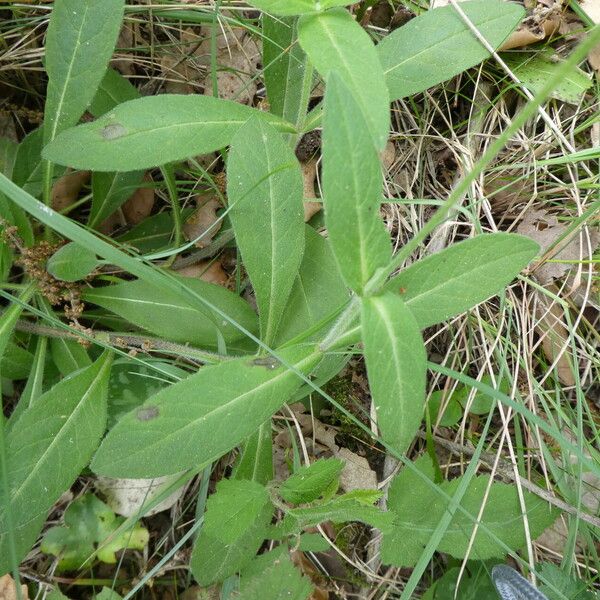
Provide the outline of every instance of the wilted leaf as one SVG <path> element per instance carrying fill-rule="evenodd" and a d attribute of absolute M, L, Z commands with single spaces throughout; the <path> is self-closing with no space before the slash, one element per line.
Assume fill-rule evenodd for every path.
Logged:
<path fill-rule="evenodd" d="M 340 476 L 340 486 L 343 491 L 348 492 L 361 489 L 375 489 L 377 486 L 377 475 L 370 466 L 366 458 L 358 455 L 347 448 L 342 448 L 334 455 L 338 458 L 344 461 L 344 466 Z"/>
<path fill-rule="evenodd" d="M 115 536 L 114 534 L 125 519 L 118 517 L 102 502 L 92 494 L 88 493 L 71 503 L 64 513 L 65 525 L 51 528 L 44 536 L 41 545 L 42 552 L 59 557 L 58 570 L 63 571 L 77 570 L 83 567 L 97 549 L 97 556 L 100 561 L 111 564 L 117 563 L 115 553 L 123 549 L 135 549 L 142 550 L 148 542 L 149 534 L 147 530 L 138 524 L 131 529 L 127 528 Z"/>
<path fill-rule="evenodd" d="M 541 253 L 546 259 L 531 267 L 531 271 L 538 281 L 544 285 L 562 276 L 571 269 L 574 263 L 579 261 L 588 254 L 587 242 L 582 248 L 581 237 L 578 233 L 572 234 L 558 243 L 551 252 L 549 256 L 545 255 L 548 249 L 556 243 L 567 231 L 566 225 L 561 224 L 556 217 L 543 210 L 528 210 L 517 228 L 517 232 L 534 240 L 541 246 Z M 592 245 L 591 251 L 593 252 L 600 241 L 600 236 L 597 229 L 590 228 L 590 237 Z M 547 258 L 571 262 L 546 262 Z"/>

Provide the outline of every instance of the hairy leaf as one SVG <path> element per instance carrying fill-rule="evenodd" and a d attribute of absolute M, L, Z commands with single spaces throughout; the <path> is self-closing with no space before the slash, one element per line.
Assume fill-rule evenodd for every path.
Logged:
<path fill-rule="evenodd" d="M 384 38 L 376 48 L 384 71 L 391 100 L 412 95 L 445 81 L 488 58 L 490 54 L 473 33 L 452 5 L 429 11 L 413 19 Z M 521 5 L 501 0 L 470 0 L 459 5 L 485 39 L 495 48 L 499 47 L 520 22 L 525 13 Z"/>
<path fill-rule="evenodd" d="M 274 116 L 234 102 L 203 95 L 170 95 L 164 94 L 125 102 L 93 122 L 64 131 L 55 141 L 45 147 L 43 155 L 46 159 L 59 164 L 96 171 L 131 171 L 145 169 L 215 151 L 229 144 L 237 131 L 250 117 L 257 116 L 273 124 L 280 130 L 294 132 L 293 127 Z"/>
<path fill-rule="evenodd" d="M 335 9 L 325 13 L 302 17 L 299 22 L 299 40 L 311 61 L 324 79 L 330 79 L 330 73 L 336 72 L 345 85 L 342 92 L 344 101 L 350 101 L 350 96 L 354 96 L 357 104 L 356 111 L 361 114 L 376 148 L 382 151 L 387 141 L 390 125 L 389 96 L 382 67 L 372 41 L 367 34 L 345 9 Z M 362 145 L 358 140 L 353 143 L 353 147 L 358 148 Z"/>
<path fill-rule="evenodd" d="M 474 542 L 469 552 L 470 557 L 482 560 L 504 556 L 505 551 L 491 535 L 484 531 L 482 525 L 504 544 L 514 550 L 522 548 L 526 542 L 524 526 L 518 494 L 514 485 L 493 482 L 487 494 L 489 475 L 482 475 L 472 479 L 463 497 L 461 505 L 474 519 L 457 510 L 437 549 L 457 558 L 465 558 L 469 546 L 469 542 L 483 502 L 485 507 Z M 388 499 L 388 508 L 395 515 L 393 529 L 384 535 L 382 550 L 383 562 L 400 566 L 414 566 L 448 506 L 446 499 L 437 493 L 413 471 L 405 467 L 391 484 Z M 523 490 L 527 514 L 527 522 L 533 540 L 556 520 L 556 511 L 550 509 L 548 504 L 527 491 Z M 432 482 L 434 473 L 430 458 L 425 456 L 416 461 L 416 465 Z M 460 483 L 461 477 L 443 482 L 438 486 L 451 497 Z"/>
<path fill-rule="evenodd" d="M 364 351 L 371 394 L 377 417 L 377 423 L 383 440 L 391 445 L 399 453 L 405 453 L 420 427 L 424 409 L 426 386 L 427 356 L 418 324 L 409 309 L 398 295 L 387 293 L 380 296 L 365 298 L 362 302 L 361 324 L 364 343 Z"/>
<path fill-rule="evenodd" d="M 117 71 L 111 68 L 108 68 L 96 91 L 95 95 L 89 106 L 89 110 L 95 117 L 99 117 L 113 109 L 116 106 L 127 101 L 136 99 L 140 97 L 138 90 L 124 77 Z"/>
<path fill-rule="evenodd" d="M 279 493 L 285 501 L 295 504 L 299 504 L 311 502 L 317 499 L 338 479 L 341 472 L 344 467 L 344 462 L 340 460 L 331 458 L 319 460 L 308 466 L 303 467 L 299 469 L 282 484 L 279 489 Z"/>
<path fill-rule="evenodd" d="M 52 255 L 47 263 L 47 267 L 48 273 L 58 280 L 73 282 L 83 279 L 92 273 L 96 267 L 100 264 L 95 254 L 86 248 L 72 242 L 63 246 Z"/>
<path fill-rule="evenodd" d="M 275 412 L 279 409 L 300 385 L 301 379 L 271 357 L 261 358 L 245 357 L 202 368 L 198 372 L 150 397 L 145 404 L 124 416 L 108 434 L 93 460 L 92 467 L 96 473 L 109 476 L 140 478 L 162 476 L 205 464 L 215 460 L 245 440 Z M 279 352 L 283 359 L 303 373 L 309 373 L 320 356 L 315 348 L 295 346 Z"/>
<path fill-rule="evenodd" d="M 293 566 L 288 553 L 278 552 L 278 548 L 273 551 L 256 559 L 249 565 L 248 570 L 254 567 L 253 563 L 260 565 L 260 569 L 254 569 L 253 573 L 246 576 L 246 572 L 242 573 L 240 588 L 240 600 L 306 600 L 311 597 L 312 587 L 308 578 L 302 576 L 298 569 Z M 270 560 L 261 560 L 265 558 Z"/>
<path fill-rule="evenodd" d="M 54 4 L 45 44 L 45 64 L 48 75 L 48 84 L 44 123 L 44 143 L 51 142 L 63 130 L 76 124 L 95 94 L 96 90 L 106 71 L 106 67 L 115 47 L 122 20 L 125 0 L 57 0 Z"/>
<path fill-rule="evenodd" d="M 467 310 L 502 290 L 532 259 L 539 250 L 538 244 L 528 238 L 516 234 L 497 233 L 484 235 L 455 244 L 438 253 L 425 258 L 415 263 L 404 270 L 387 284 L 386 289 L 400 294 L 422 328 L 438 323 Z"/>
<path fill-rule="evenodd" d="M 78 370 L 89 366 L 92 362 L 85 348 L 75 340 L 63 338 L 52 338 L 50 341 L 51 354 L 54 364 L 62 375 L 66 376 Z"/>
<path fill-rule="evenodd" d="M 96 448 L 105 430 L 107 385 L 110 366 L 110 354 L 105 354 L 92 365 L 61 381 L 43 395 L 29 408 L 25 410 L 8 433 L 6 441 L 8 463 L 6 475 L 9 487 L 10 509 L 17 554 L 20 559 L 26 554 L 39 532 L 49 510 L 64 491 L 69 488 L 87 464 Z M 5 573 L 10 567 L 8 545 L 6 505 L 0 509 L 0 573 Z"/>
<path fill-rule="evenodd" d="M 342 275 L 348 286 L 360 294 L 366 284 L 378 268 L 386 266 L 391 258 L 391 242 L 379 213 L 382 179 L 379 157 L 360 108 L 337 73 L 332 73 L 328 80 L 325 101 L 323 145 L 323 185 L 325 216 L 330 242 Z"/>
<path fill-rule="evenodd" d="M 174 341 L 212 347 L 217 347 L 217 335 L 222 335 L 226 343 L 244 338 L 245 334 L 208 308 L 204 312 L 192 307 L 173 292 L 150 285 L 141 280 L 135 280 L 100 288 L 89 289 L 82 294 L 84 299 L 113 312 L 134 324 L 163 338 Z M 179 282 L 226 313 L 240 325 L 254 334 L 257 329 L 256 316 L 248 303 L 232 292 L 222 287 L 192 278 L 178 278 Z"/>
<path fill-rule="evenodd" d="M 190 565 L 194 576 L 200 585 L 205 586 L 218 581 L 222 581 L 242 569 L 255 555 L 267 534 L 267 530 L 274 509 L 271 503 L 267 489 L 256 482 L 245 480 L 222 480 L 217 486 L 216 492 L 208 500 L 204 524 L 195 544 Z"/>
<path fill-rule="evenodd" d="M 316 326 L 325 319 L 331 316 L 333 311 L 341 307 L 349 298 L 349 292 L 341 277 L 338 266 L 331 250 L 329 240 L 319 234 L 311 226 L 305 226 L 305 252 L 296 278 L 277 334 L 276 343 L 280 345 Z M 315 339 L 314 335 L 309 339 Z"/>
<path fill-rule="evenodd" d="M 228 188 L 229 214 L 234 230 L 237 244 L 255 292 L 258 306 L 262 341 L 268 345 L 272 344 L 284 311 L 301 262 L 304 248 L 303 191 L 302 178 L 298 162 L 293 152 L 274 128 L 258 119 L 252 119 L 239 130 L 232 141 L 228 163 Z"/>
<path fill-rule="evenodd" d="M 273 479 L 273 450 L 271 421 L 270 419 L 265 423 L 263 423 L 255 433 L 246 440 L 243 451 L 239 459 L 233 474 L 232 478 L 240 480 L 247 480 L 256 482 L 265 485 Z"/>
<path fill-rule="evenodd" d="M 308 63 L 306 55 L 297 40 L 297 18 L 274 18 L 263 14 L 263 54 L 264 76 L 271 112 L 283 118 L 287 121 L 299 127 L 306 113 L 311 89 L 313 70 Z"/>
<path fill-rule="evenodd" d="M 290 16 L 322 11 L 335 7 L 344 6 L 352 3 L 353 0 L 249 0 L 248 3 L 271 14 L 283 16 Z"/>

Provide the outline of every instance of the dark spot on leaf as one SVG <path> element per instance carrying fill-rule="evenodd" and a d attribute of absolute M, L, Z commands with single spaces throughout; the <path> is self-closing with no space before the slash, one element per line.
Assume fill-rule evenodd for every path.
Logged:
<path fill-rule="evenodd" d="M 159 414 L 159 408 L 155 406 L 144 407 L 139 409 L 136 414 L 136 418 L 140 421 L 148 421 L 156 418 Z"/>
<path fill-rule="evenodd" d="M 251 361 L 252 366 L 259 366 L 264 367 L 268 369 L 276 369 L 281 365 L 280 361 L 270 355 L 269 357 L 263 357 L 257 358 Z"/>
<path fill-rule="evenodd" d="M 405 289 L 407 288 L 401 287 L 399 289 L 399 293 L 401 294 L 405 294 L 407 290 Z"/>
<path fill-rule="evenodd" d="M 126 134 L 127 130 L 124 126 L 118 123 L 112 123 L 107 125 L 100 130 L 100 134 L 104 139 L 111 140 L 117 139 L 121 137 Z"/>

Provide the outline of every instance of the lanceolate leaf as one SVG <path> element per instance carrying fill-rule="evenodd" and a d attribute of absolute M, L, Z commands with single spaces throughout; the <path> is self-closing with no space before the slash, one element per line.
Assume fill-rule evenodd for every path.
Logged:
<path fill-rule="evenodd" d="M 256 119 L 252 119 L 242 127 L 233 139 L 228 162 L 228 188 L 229 214 L 242 258 L 256 294 L 261 328 L 261 338 L 267 346 L 272 343 L 281 319 L 302 259 L 304 248 L 303 187 L 299 164 L 293 152 L 278 133 L 271 126 Z"/>
<path fill-rule="evenodd" d="M 300 127 L 302 121 L 306 113 L 313 79 L 313 69 L 308 63 L 306 55 L 297 40 L 297 18 L 274 18 L 263 14 L 263 54 L 264 76 L 271 112 Z"/>
<path fill-rule="evenodd" d="M 314 12 L 323 11 L 330 8 L 351 4 L 354 0 L 250 0 L 249 4 L 274 15 L 287 16 L 299 15 Z"/>
<path fill-rule="evenodd" d="M 126 201 L 142 183 L 144 171 L 133 171 L 129 172 L 95 172 L 92 176 L 92 204 L 88 222 L 88 226 L 92 228 L 96 227 L 100 224 Z M 90 112 L 96 117 L 103 115 L 122 103 L 139 98 L 139 92 L 131 83 L 116 71 L 109 68 L 98 88 L 95 96 L 89 108 Z"/>
<path fill-rule="evenodd" d="M 195 468 L 215 460 L 247 438 L 289 399 L 301 382 L 297 375 L 284 367 L 271 357 L 255 358 L 248 357 L 224 362 L 216 366 L 204 367 L 196 374 L 161 391 L 147 400 L 145 404 L 124 416 L 109 433 L 95 456 L 92 467 L 98 474 L 116 477 L 146 478 L 170 474 L 190 468 Z M 279 352 L 282 359 L 304 373 L 309 373 L 321 356 L 314 347 L 295 346 Z"/>
<path fill-rule="evenodd" d="M 481 236 L 455 244 L 440 252 L 411 265 L 388 283 L 386 289 L 400 294 L 422 328 L 441 322 L 476 305 L 502 290 L 533 258 L 539 250 L 537 243 L 530 239 L 516 234 L 496 233 Z"/>
<path fill-rule="evenodd" d="M 138 90 L 124 77 L 116 70 L 109 68 L 106 72 L 96 91 L 95 95 L 89 106 L 89 110 L 95 117 L 99 117 L 111 110 L 116 106 L 127 101 L 136 99 L 140 97 Z"/>
<path fill-rule="evenodd" d="M 311 227 L 307 225 L 305 229 L 305 250 L 301 265 L 295 281 L 277 334 L 276 345 L 281 345 L 286 342 L 316 326 L 345 304 L 349 297 L 349 292 L 341 277 L 338 266 L 333 255 L 328 239 L 322 236 Z M 316 339 L 318 335 L 316 331 L 309 339 Z"/>
<path fill-rule="evenodd" d="M 449 5 L 429 11 L 413 19 L 383 39 L 376 49 L 384 70 L 391 100 L 412 95 L 449 79 L 467 69 L 476 65 L 491 55 L 475 36 L 453 6 Z M 499 47 L 520 22 L 525 13 L 521 5 L 501 0 L 473 0 L 466 2 L 461 2 L 460 6 L 485 39 L 495 48 Z"/>
<path fill-rule="evenodd" d="M 113 312 L 142 328 L 165 339 L 180 342 L 213 347 L 217 347 L 217 335 L 222 335 L 226 343 L 244 338 L 245 334 L 208 309 L 201 311 L 191 306 L 170 290 L 157 288 L 141 280 L 135 280 L 100 288 L 90 289 L 83 294 L 84 299 Z M 256 316 L 248 303 L 232 292 L 222 287 L 191 278 L 179 278 L 180 282 L 209 302 L 224 311 L 240 325 L 254 333 L 257 329 Z"/>
<path fill-rule="evenodd" d="M 376 147 L 381 151 L 387 142 L 390 127 L 389 97 L 384 74 L 373 43 L 367 34 L 345 9 L 336 9 L 322 14 L 318 14 L 302 17 L 299 23 L 299 40 L 310 59 L 323 78 L 328 79 L 331 72 L 335 71 L 345 84 L 344 98 L 353 95 L 357 101 L 359 110 Z M 360 146 L 357 141 L 354 146 Z"/>
<path fill-rule="evenodd" d="M 110 366 L 110 355 L 105 354 L 91 366 L 60 382 L 42 396 L 29 408 L 25 410 L 8 433 L 6 444 L 8 456 L 7 478 L 9 487 L 10 507 L 19 560 L 23 557 L 35 540 L 49 510 L 64 491 L 68 489 L 87 464 L 96 448 L 105 429 L 107 385 Z M 4 506 L 0 511 L 0 573 L 5 573 L 9 567 L 9 560 L 6 514 Z"/>
<path fill-rule="evenodd" d="M 438 550 L 458 558 L 465 558 L 468 549 L 470 558 L 483 560 L 505 556 L 505 550 L 492 535 L 513 550 L 521 549 L 526 543 L 523 517 L 517 490 L 513 485 L 493 482 L 488 493 L 489 475 L 475 477 L 470 483 L 460 504 L 473 519 L 458 510 L 438 546 Z M 383 535 L 382 558 L 385 563 L 401 566 L 414 566 L 447 508 L 447 501 L 416 474 L 405 467 L 392 483 L 388 498 L 388 508 L 395 515 L 393 530 Z M 556 511 L 550 509 L 547 503 L 523 489 L 527 516 L 527 523 L 533 540 L 556 520 Z M 415 465 L 433 481 L 434 472 L 429 457 L 422 457 L 416 461 Z M 469 541 L 483 501 L 486 505 L 473 545 L 469 550 Z M 443 482 L 439 487 L 451 497 L 460 483 L 458 478 L 448 482 Z M 485 532 L 484 527 L 492 533 Z"/>
<path fill-rule="evenodd" d="M 252 116 L 256 116 L 274 124 L 280 130 L 294 132 L 293 127 L 274 116 L 234 102 L 203 95 L 168 95 L 164 94 L 125 102 L 93 122 L 70 129 L 45 148 L 43 154 L 46 159 L 56 163 L 94 171 L 131 171 L 149 168 L 217 150 L 229 144 L 238 129 Z"/>
<path fill-rule="evenodd" d="M 195 578 L 200 585 L 206 586 L 214 582 L 221 581 L 234 574 L 252 560 L 266 536 L 273 510 L 267 489 L 254 481 L 222 480 L 217 486 L 216 493 L 209 498 L 204 524 L 195 545 L 190 565 Z"/>
<path fill-rule="evenodd" d="M 363 299 L 362 304 L 361 322 L 365 357 L 372 400 L 376 410 L 377 422 L 382 438 L 400 453 L 404 453 L 414 438 L 422 419 L 425 400 L 427 357 L 419 327 L 413 315 L 398 295 L 387 293 L 383 295 Z"/>
<path fill-rule="evenodd" d="M 49 78 L 45 108 L 44 139 L 46 143 L 51 141 L 63 130 L 76 124 L 95 94 L 97 88 L 105 73 L 108 62 L 113 52 L 122 21 L 125 0 L 57 0 L 54 4 L 45 44 L 46 68 Z"/>
<path fill-rule="evenodd" d="M 240 480 L 247 480 L 256 482 L 265 485 L 273 479 L 273 450 L 271 420 L 270 418 L 266 423 L 263 423 L 255 433 L 246 440 L 243 451 L 238 461 L 232 478 Z"/>
<path fill-rule="evenodd" d="M 386 266 L 391 257 L 391 242 L 379 213 L 382 179 L 379 157 L 360 107 L 338 74 L 334 71 L 328 79 L 325 99 L 323 145 L 323 185 L 325 216 L 330 241 L 342 275 L 348 286 L 359 293 L 378 268 Z"/>
<path fill-rule="evenodd" d="M 60 338 L 52 338 L 50 341 L 52 359 L 55 365 L 64 377 L 80 369 L 90 365 L 91 361 L 85 348 L 75 340 Z"/>

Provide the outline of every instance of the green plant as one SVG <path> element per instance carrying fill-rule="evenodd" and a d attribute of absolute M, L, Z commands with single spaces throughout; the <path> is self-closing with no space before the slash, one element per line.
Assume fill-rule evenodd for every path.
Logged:
<path fill-rule="evenodd" d="M 81 336 L 107 350 L 101 354 L 66 347 L 72 374 L 50 386 L 33 367 L 14 417 L 1 429 L 0 454 L 4 500 L 0 515 L 0 571 L 15 570 L 41 530 L 49 509 L 88 464 L 95 474 L 114 477 L 150 478 L 184 472 L 191 477 L 235 448 L 244 447 L 233 480 L 222 481 L 208 503 L 205 522 L 195 543 L 191 569 L 200 583 L 212 583 L 240 573 L 240 590 L 248 597 L 276 597 L 282 581 L 295 598 L 306 598 L 311 589 L 278 550 L 254 558 L 264 539 L 286 540 L 323 521 L 362 521 L 384 531 L 384 559 L 392 564 L 415 566 L 412 591 L 436 548 L 456 556 L 498 557 L 523 547 L 527 538 L 518 526 L 507 532 L 497 521 L 476 515 L 484 493 L 489 493 L 492 508 L 519 524 L 522 511 L 514 489 L 468 472 L 449 482 L 437 483 L 423 458 L 413 464 L 404 457 L 424 418 L 428 362 L 421 331 L 463 312 L 502 291 L 540 250 L 533 240 L 510 233 L 480 234 L 405 267 L 412 252 L 451 212 L 468 186 L 599 36 L 596 30 L 560 67 L 421 230 L 396 255 L 379 211 L 382 193 L 380 154 L 389 136 L 390 101 L 420 92 L 482 61 L 489 56 L 451 7 L 426 12 L 376 45 L 338 0 L 254 0 L 251 4 L 275 15 L 264 19 L 266 79 L 272 113 L 208 96 L 161 95 L 143 98 L 108 65 L 122 18 L 124 0 L 55 0 L 46 45 L 48 89 L 44 126 L 14 149 L 15 163 L 0 176 L 0 214 L 7 229 L 35 258 L 41 237 L 53 242 L 57 235 L 73 242 L 51 252 L 46 269 L 63 300 L 70 298 L 73 281 L 93 281 L 78 292 L 82 300 L 103 310 L 93 315 L 118 330 L 133 329 L 151 347 L 207 363 L 194 373 L 165 374 L 175 380 L 120 417 L 106 435 L 107 387 L 116 337 L 82 330 Z M 94 228 L 127 199 L 127 191 L 140 183 L 145 169 L 160 167 L 170 195 L 173 232 L 180 232 L 181 210 L 171 182 L 182 160 L 227 148 L 227 218 L 258 305 L 258 316 L 238 292 L 176 275 L 162 267 L 186 246 L 145 255 L 101 238 Z M 387 452 L 408 464 L 394 482 L 387 514 L 372 506 L 379 495 L 367 490 L 336 496 L 338 463 L 318 461 L 277 488 L 267 485 L 272 478 L 270 419 L 288 400 L 315 390 L 341 370 L 346 355 L 361 342 L 381 441 Z M 327 240 L 303 223 L 302 175 L 293 148 L 300 135 L 321 122 L 323 129 L 322 190 Z M 91 207 L 86 227 L 50 209 L 51 186 L 63 167 L 93 171 Z M 523 18 L 522 8 L 497 0 L 473 0 L 461 6 L 493 46 L 498 46 Z M 24 310 L 59 320 L 44 302 L 39 272 L 27 268 L 20 295 L 2 315 L 0 350 L 5 354 Z M 547 423 L 485 382 L 474 382 L 479 391 L 515 409 L 567 448 L 575 448 L 554 423 Z M 532 533 L 539 534 L 557 515 L 527 493 L 524 500 Z M 323 105 L 306 114 L 314 68 L 326 85 Z M 126 274 L 119 277 L 93 274 L 100 264 L 114 265 Z M 46 349 L 40 340 L 30 361 L 43 365 Z M 399 544 L 417 520 L 425 533 Z M 285 513 L 277 527 L 270 527 L 274 505 Z M 419 499 L 402 494 L 401 486 L 408 478 Z M 87 106 L 97 119 L 77 126 Z M 5 243 L 3 261 L 15 250 Z M 43 233 L 29 216 L 45 226 Z M 585 464 L 599 472 L 590 458 Z"/>

